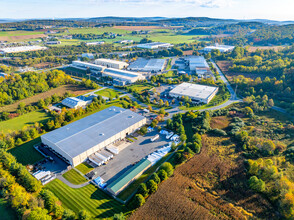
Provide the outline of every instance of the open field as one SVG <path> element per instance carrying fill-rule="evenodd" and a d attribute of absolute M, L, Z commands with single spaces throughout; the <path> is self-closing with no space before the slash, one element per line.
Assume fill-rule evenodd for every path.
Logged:
<path fill-rule="evenodd" d="M 145 204 L 141 207 L 132 215 L 130 219 L 155 219 L 160 215 L 162 219 L 247 219 L 253 216 L 265 219 L 272 219 L 276 218 L 274 210 L 269 202 L 257 194 L 248 189 L 246 173 L 243 161 L 239 153 L 235 151 L 236 147 L 227 137 L 215 137 L 203 135 L 203 147 L 201 153 L 195 156 L 183 165 L 177 167 L 172 177 L 160 184 L 158 191 L 150 196 Z"/>
<path fill-rule="evenodd" d="M 17 219 L 17 215 L 11 207 L 10 209 L 8 202 L 6 201 L 2 198 L 0 198 L 0 206 L 1 220 L 8 220 Z"/>
<path fill-rule="evenodd" d="M 174 44 L 185 43 L 190 43 L 198 40 L 195 38 L 199 35 L 192 35 L 194 36 L 185 35 L 181 35 L 163 34 L 151 34 L 149 38 L 147 39 L 149 39 L 156 42 L 162 42 Z"/>
<path fill-rule="evenodd" d="M 17 108 L 20 102 L 22 102 L 28 105 L 38 102 L 41 99 L 46 99 L 44 98 L 54 95 L 52 94 L 62 95 L 66 92 L 68 92 L 74 95 L 75 96 L 81 95 L 89 92 L 93 90 L 91 90 L 81 86 L 75 85 L 65 85 L 57 88 L 52 89 L 43 93 L 38 94 L 33 96 L 16 102 L 10 105 L 8 105 L 0 107 L 0 112 L 5 111 L 11 112 L 16 111 Z"/>
<path fill-rule="evenodd" d="M 104 33 L 107 32 L 111 33 L 110 32 L 118 34 L 122 34 L 131 33 L 131 31 L 123 30 L 115 28 L 109 27 L 104 27 L 102 28 L 68 28 L 68 33 L 71 34 L 87 34 L 91 33 L 99 35 Z M 66 33 L 61 33 L 64 34 Z"/>
<path fill-rule="evenodd" d="M 237 76 L 242 75 L 248 78 L 254 79 L 258 77 L 261 77 L 263 79 L 266 77 L 265 74 L 257 74 L 251 73 L 253 74 L 247 73 L 235 73 L 229 72 L 229 67 L 232 66 L 232 62 L 230 61 L 217 61 L 217 64 L 218 66 L 224 74 L 225 74 L 229 81 L 231 81 L 234 76 Z"/>
<path fill-rule="evenodd" d="M 112 28 L 117 29 L 131 31 L 149 30 L 158 29 L 163 29 L 163 27 L 159 26 L 115 26 Z"/>
<path fill-rule="evenodd" d="M 79 211 L 84 209 L 88 211 L 93 217 L 102 219 L 111 219 L 114 214 L 127 211 L 126 207 L 115 200 L 100 190 L 95 187 L 94 185 L 90 184 L 84 187 L 77 189 L 73 189 L 64 184 L 60 180 L 56 179 L 46 185 L 45 187 L 52 191 L 60 200 L 64 208 L 68 208 L 73 210 L 74 212 L 78 213 Z"/>
<path fill-rule="evenodd" d="M 114 98 L 118 95 L 118 96 L 124 94 L 122 93 L 112 89 L 106 88 L 108 89 L 104 89 L 97 92 L 95 92 L 95 94 L 103 96 L 103 97 Z"/>
<path fill-rule="evenodd" d="M 35 31 L 1 31 L 0 34 L 0 41 L 16 41 L 28 39 L 32 39 L 45 37 L 47 36 L 43 33 L 45 32 Z"/>
<path fill-rule="evenodd" d="M 127 87 L 130 88 L 134 90 L 138 93 L 142 93 L 143 91 L 152 89 L 153 87 L 153 86 L 146 84 L 139 84 L 137 85 L 135 84 Z"/>
<path fill-rule="evenodd" d="M 257 47 L 259 46 L 255 47 L 251 46 L 248 48 L 249 52 L 255 52 L 257 49 L 262 50 L 267 50 L 272 49 L 270 50 L 278 51 L 286 47 L 282 46 L 261 46 Z"/>
<path fill-rule="evenodd" d="M 62 175 L 63 177 L 73 184 L 77 185 L 87 182 L 87 179 L 85 178 L 76 171 L 77 170 L 72 169 L 68 171 Z"/>
<path fill-rule="evenodd" d="M 75 167 L 77 169 L 84 174 L 86 174 L 93 170 L 94 168 L 89 165 L 89 164 L 85 162 L 83 163 L 82 163 Z"/>
<path fill-rule="evenodd" d="M 11 133 L 11 132 L 20 130 L 25 126 L 31 126 L 35 124 L 35 122 L 42 123 L 44 123 L 43 124 L 47 122 L 47 120 L 51 118 L 46 112 L 42 111 L 35 111 L 10 119 L 9 120 L 0 122 L 0 132 L 7 133 Z"/>
<path fill-rule="evenodd" d="M 211 120 L 211 128 L 214 129 L 224 129 L 228 127 L 231 122 L 231 120 L 227 117 L 223 116 L 219 116 L 217 117 L 213 117 Z"/>
<path fill-rule="evenodd" d="M 12 155 L 16 157 L 17 161 L 23 164 L 24 165 L 33 164 L 43 159 L 43 157 L 36 149 L 35 151 L 34 145 L 39 143 L 41 142 L 41 138 L 37 138 L 35 139 L 17 147 L 15 147 L 9 150 L 9 151 Z"/>

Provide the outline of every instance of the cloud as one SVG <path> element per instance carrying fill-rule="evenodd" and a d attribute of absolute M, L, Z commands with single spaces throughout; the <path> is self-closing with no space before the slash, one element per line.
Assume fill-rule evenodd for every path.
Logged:
<path fill-rule="evenodd" d="M 88 0 L 92 3 L 118 3 L 125 4 L 148 5 L 158 5 L 167 4 L 177 6 L 177 5 L 181 6 L 186 5 L 202 7 L 209 8 L 221 8 L 228 7 L 232 6 L 235 0 Z"/>

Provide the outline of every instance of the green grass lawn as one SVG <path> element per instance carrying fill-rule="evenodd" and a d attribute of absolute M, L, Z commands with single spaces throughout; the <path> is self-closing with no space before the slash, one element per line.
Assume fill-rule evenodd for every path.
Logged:
<path fill-rule="evenodd" d="M 0 36 L 18 36 L 33 35 L 40 34 L 44 34 L 44 32 L 32 31 L 0 31 Z"/>
<path fill-rule="evenodd" d="M 129 88 L 134 89 L 137 93 L 141 93 L 146 90 L 149 90 L 153 88 L 154 87 L 148 84 L 135 84 L 128 87 Z"/>
<path fill-rule="evenodd" d="M 72 169 L 68 171 L 64 174 L 62 176 L 66 179 L 73 184 L 77 185 L 87 182 L 87 179 L 84 177 L 79 173 L 76 170 Z"/>
<path fill-rule="evenodd" d="M 156 42 L 162 42 L 174 44 L 184 43 L 188 43 L 198 40 L 193 38 L 198 37 L 196 36 L 183 35 L 165 34 L 151 34 L 149 39 Z"/>
<path fill-rule="evenodd" d="M 17 161 L 23 164 L 24 165 L 33 164 L 43 159 L 44 158 L 34 147 L 34 145 L 41 142 L 41 141 L 40 137 L 21 145 L 13 148 L 8 151 L 9 152 L 16 157 Z"/>
<path fill-rule="evenodd" d="M 66 185 L 56 178 L 44 187 L 50 190 L 59 198 L 62 203 L 62 207 L 70 209 L 77 213 L 81 210 L 86 209 L 93 217 L 101 219 L 112 219 L 114 214 L 123 212 L 124 214 L 127 210 L 126 207 L 117 201 L 112 198 L 102 191 L 96 188 L 94 185 L 90 184 L 84 187 L 76 189 L 71 188 Z"/>
<path fill-rule="evenodd" d="M 118 96 L 124 94 L 122 93 L 112 89 L 106 88 L 108 89 L 104 89 L 97 92 L 95 92 L 95 94 L 110 98 L 115 98 L 118 94 Z"/>
<path fill-rule="evenodd" d="M 20 130 L 25 126 L 29 126 L 34 125 L 35 122 L 43 123 L 43 124 L 51 117 L 46 112 L 42 111 L 33 111 L 35 112 L 31 112 L 9 120 L 0 122 L 0 132 L 7 133 Z"/>
<path fill-rule="evenodd" d="M 85 162 L 83 163 L 82 163 L 75 167 L 77 169 L 84 174 L 86 174 L 93 170 L 94 168 L 87 163 Z"/>
<path fill-rule="evenodd" d="M 0 212 L 1 214 L 0 219 L 3 220 L 10 220 L 17 219 L 17 215 L 14 210 L 10 207 L 7 201 L 6 201 L 2 198 L 0 198 Z"/>
<path fill-rule="evenodd" d="M 124 34 L 131 33 L 131 31 L 123 30 L 110 27 L 104 27 L 102 28 L 74 28 L 68 29 L 70 34 L 87 34 L 91 33 L 100 35 L 106 32 L 110 32 L 118 34 Z"/>

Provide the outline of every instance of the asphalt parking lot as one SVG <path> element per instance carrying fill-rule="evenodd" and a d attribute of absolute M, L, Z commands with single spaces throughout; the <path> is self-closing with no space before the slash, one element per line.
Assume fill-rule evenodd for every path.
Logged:
<path fill-rule="evenodd" d="M 150 141 L 150 137 L 151 138 L 158 134 L 157 130 L 152 132 L 148 133 L 143 137 L 138 135 L 138 140 L 136 140 L 130 145 L 124 149 L 116 155 L 105 165 L 95 168 L 96 176 L 100 176 L 108 184 L 114 181 L 118 177 L 120 176 L 134 164 L 151 153 L 160 148 L 169 144 L 164 135 L 160 135 L 160 138 L 153 142 Z"/>

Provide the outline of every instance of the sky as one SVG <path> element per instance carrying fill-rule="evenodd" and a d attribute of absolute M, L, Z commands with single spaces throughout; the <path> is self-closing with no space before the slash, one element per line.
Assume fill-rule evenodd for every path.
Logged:
<path fill-rule="evenodd" d="M 294 0 L 0 0 L 0 18 L 26 19 L 35 18 L 82 18 L 110 16 L 129 17 L 152 17 L 156 16 L 165 17 L 203 17 L 222 18 L 245 19 L 268 19 L 284 21 L 287 20 L 294 20 Z"/>

